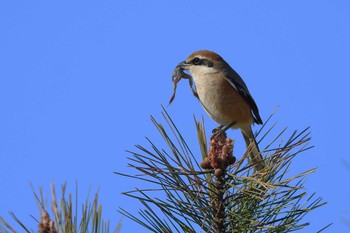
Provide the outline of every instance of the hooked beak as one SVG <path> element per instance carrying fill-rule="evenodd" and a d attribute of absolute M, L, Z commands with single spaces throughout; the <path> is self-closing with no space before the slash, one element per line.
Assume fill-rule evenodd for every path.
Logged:
<path fill-rule="evenodd" d="M 189 70 L 189 64 L 184 61 L 178 64 L 174 70 L 172 76 L 173 81 L 178 80 L 178 81 L 182 78 L 189 79 L 193 78 L 190 75 L 184 72 L 185 70 Z"/>
<path fill-rule="evenodd" d="M 186 63 L 186 61 L 184 61 L 180 62 L 177 66 L 177 68 L 179 68 L 183 70 L 188 70 L 189 69 L 189 65 L 190 64 Z"/>

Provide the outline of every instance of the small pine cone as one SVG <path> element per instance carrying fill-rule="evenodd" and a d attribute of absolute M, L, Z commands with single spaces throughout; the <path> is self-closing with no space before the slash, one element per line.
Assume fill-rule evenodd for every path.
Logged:
<path fill-rule="evenodd" d="M 219 157 L 215 157 L 213 156 L 211 160 L 211 167 L 213 168 L 217 168 L 221 167 L 221 159 Z"/>
<path fill-rule="evenodd" d="M 218 168 L 214 170 L 214 175 L 217 176 L 222 176 L 224 172 L 223 171 L 221 168 Z"/>
<path fill-rule="evenodd" d="M 200 163 L 200 167 L 204 169 L 212 169 L 211 162 L 209 157 L 207 157 L 204 159 L 205 160 Z"/>

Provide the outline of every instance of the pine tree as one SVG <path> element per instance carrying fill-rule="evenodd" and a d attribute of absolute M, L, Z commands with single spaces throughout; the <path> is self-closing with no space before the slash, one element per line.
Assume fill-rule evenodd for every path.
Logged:
<path fill-rule="evenodd" d="M 139 180 L 146 187 L 124 192 L 124 194 L 139 201 L 143 207 L 139 210 L 138 214 L 134 214 L 124 208 L 120 208 L 120 212 L 152 232 L 166 233 L 179 232 L 211 232 L 220 233 L 229 232 L 233 233 L 252 232 L 290 232 L 303 229 L 311 223 L 302 221 L 305 215 L 326 203 L 314 193 L 308 193 L 303 189 L 305 177 L 314 172 L 315 168 L 293 175 L 291 164 L 296 156 L 309 149 L 310 135 L 309 128 L 299 132 L 295 131 L 289 136 L 287 141 L 283 142 L 282 138 L 286 133 L 286 129 L 272 137 L 274 124 L 269 128 L 271 117 L 256 134 L 266 165 L 263 170 L 256 171 L 253 165 L 247 162 L 247 154 L 237 160 L 233 155 L 234 142 L 223 133 L 215 133 L 210 137 L 208 146 L 203 122 L 195 119 L 195 123 L 201 156 L 193 153 L 194 149 L 189 147 L 186 141 L 165 109 L 163 107 L 163 116 L 167 126 L 166 128 L 151 116 L 151 120 L 167 145 L 167 149 L 160 148 L 148 138 L 150 149 L 137 144 L 138 151 L 128 151 L 130 154 L 128 167 L 135 172 L 128 174 L 116 172 L 116 174 Z M 266 143 L 268 138 L 273 138 L 270 142 Z M 202 157 L 202 162 L 198 161 L 198 157 Z"/>
<path fill-rule="evenodd" d="M 55 186 L 52 183 L 51 188 L 51 195 L 52 199 L 50 208 L 47 206 L 43 196 L 43 190 L 41 187 L 38 195 L 33 191 L 38 206 L 40 217 L 40 221 L 37 220 L 37 226 L 35 227 L 36 231 L 33 230 L 33 228 L 26 225 L 12 212 L 9 213 L 22 229 L 20 231 L 16 231 L 14 226 L 8 223 L 4 218 L 0 216 L 0 232 L 3 233 L 29 232 L 50 233 L 85 233 L 89 232 L 94 233 L 105 233 L 110 232 L 110 223 L 102 218 L 102 206 L 98 202 L 98 193 L 96 193 L 92 201 L 90 199 L 88 193 L 86 200 L 82 204 L 78 204 L 78 184 L 76 184 L 75 197 L 70 193 L 66 197 L 66 184 L 61 185 L 61 196 L 60 200 L 56 194 Z M 121 227 L 121 222 L 120 222 L 113 232 L 118 233 Z"/>

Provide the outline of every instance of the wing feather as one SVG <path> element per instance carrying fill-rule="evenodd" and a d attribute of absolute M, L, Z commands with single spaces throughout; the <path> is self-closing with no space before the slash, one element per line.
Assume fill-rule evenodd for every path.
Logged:
<path fill-rule="evenodd" d="M 262 124 L 263 123 L 261 118 L 259 114 L 259 111 L 257 105 L 255 101 L 249 92 L 249 91 L 246 85 L 243 80 L 236 71 L 231 68 L 232 69 L 225 71 L 225 76 L 229 82 L 239 93 L 247 102 L 251 108 L 253 114 L 254 122 L 258 124 Z"/>

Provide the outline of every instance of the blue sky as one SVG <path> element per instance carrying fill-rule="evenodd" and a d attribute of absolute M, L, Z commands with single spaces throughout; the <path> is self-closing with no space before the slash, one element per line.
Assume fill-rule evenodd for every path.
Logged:
<path fill-rule="evenodd" d="M 308 177 L 305 190 L 316 193 L 330 203 L 306 217 L 312 224 L 306 232 L 313 232 L 330 222 L 335 223 L 328 232 L 348 232 L 349 228 L 342 223 L 341 218 L 350 219 L 350 190 L 348 182 L 350 173 L 341 161 L 350 161 L 348 149 L 349 111 L 350 2 L 345 0 L 331 1 L 319 0 L 303 1 L 299 0 L 289 1 L 143 1 L 1 1 L 0 7 L 0 181 L 2 190 L 0 194 L 0 215 L 10 218 L 7 213 L 10 209 L 27 224 L 36 225 L 29 215 L 37 215 L 37 210 L 29 183 L 33 183 L 34 187 L 44 186 L 44 191 L 49 194 L 49 184 L 53 181 L 58 185 L 66 180 L 72 192 L 77 179 L 82 195 L 91 184 L 93 191 L 99 188 L 105 216 L 115 225 L 121 217 L 116 211 L 119 206 L 128 206 L 135 211 L 140 206 L 137 202 L 122 196 L 120 192 L 132 189 L 140 184 L 114 175 L 113 171 L 128 172 L 126 150 L 134 150 L 134 144 L 147 145 L 145 136 L 156 138 L 156 132 L 149 118 L 151 114 L 160 119 L 161 104 L 166 105 L 172 93 L 171 73 L 177 63 L 185 59 L 191 52 L 201 49 L 210 49 L 222 55 L 245 80 L 260 109 L 264 121 L 279 104 L 280 108 L 275 118 L 279 121 L 279 127 L 288 126 L 290 132 L 311 126 L 313 148 L 295 161 L 293 169 L 299 171 L 318 166 L 318 171 Z M 176 100 L 167 110 L 193 145 L 198 146 L 193 136 L 195 132 L 192 115 L 204 115 L 208 132 L 217 125 L 205 115 L 185 82 L 179 84 Z M 131 232 L 144 229 L 124 218 L 122 232 Z M 231 137 L 237 137 L 237 153 L 242 152 L 243 141 L 239 132 L 230 132 Z"/>

